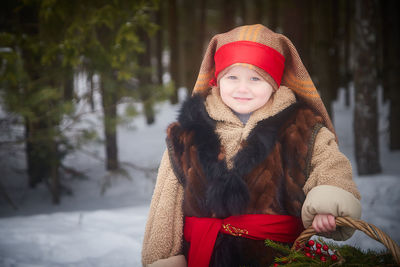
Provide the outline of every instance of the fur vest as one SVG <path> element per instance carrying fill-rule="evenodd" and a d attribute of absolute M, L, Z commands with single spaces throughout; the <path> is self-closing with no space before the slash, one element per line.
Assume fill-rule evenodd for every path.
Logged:
<path fill-rule="evenodd" d="M 233 168 L 228 168 L 226 162 L 223 148 L 215 131 L 216 122 L 208 115 L 204 103 L 204 96 L 196 95 L 187 100 L 183 105 L 177 121 L 169 126 L 167 132 L 167 142 L 170 160 L 175 174 L 184 189 L 183 212 L 185 216 L 225 218 L 233 215 L 248 214 L 271 214 L 290 215 L 300 217 L 301 209 L 305 196 L 302 189 L 309 174 L 309 168 L 315 136 L 322 125 L 323 119 L 304 104 L 298 102 L 290 106 L 273 116 L 260 121 L 251 132 L 246 140 L 241 143 L 241 148 L 233 159 Z M 263 241 L 258 241 L 227 235 L 219 233 L 209 266 L 264 266 L 272 262 L 277 252 L 265 246 Z M 184 241 L 184 252 L 187 256 L 188 244 Z"/>

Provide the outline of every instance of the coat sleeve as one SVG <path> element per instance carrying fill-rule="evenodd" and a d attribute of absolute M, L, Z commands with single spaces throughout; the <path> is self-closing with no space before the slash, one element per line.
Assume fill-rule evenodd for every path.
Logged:
<path fill-rule="evenodd" d="M 304 227 L 310 227 L 316 214 L 331 214 L 335 216 L 349 216 L 353 218 L 360 219 L 361 213 L 360 194 L 352 178 L 352 168 L 350 163 L 344 154 L 340 152 L 333 133 L 326 128 L 322 127 L 316 137 L 311 160 L 311 171 L 308 179 L 303 188 L 306 198 L 303 204 L 302 211 L 302 218 Z M 336 240 L 345 240 L 351 237 L 354 232 L 353 228 L 345 227 L 337 227 L 336 231 L 330 234 L 324 234 L 324 236 L 332 238 Z"/>
<path fill-rule="evenodd" d="M 167 262 L 171 261 L 172 266 L 185 266 L 176 263 L 185 263 L 184 255 L 180 255 L 182 251 L 183 215 L 182 207 L 183 195 L 183 187 L 178 181 L 171 167 L 167 149 L 163 155 L 158 172 L 157 179 L 150 206 L 150 209 L 145 230 L 142 251 L 142 264 L 145 266 L 158 266 L 156 262 L 161 262 L 163 266 L 169 266 Z"/>

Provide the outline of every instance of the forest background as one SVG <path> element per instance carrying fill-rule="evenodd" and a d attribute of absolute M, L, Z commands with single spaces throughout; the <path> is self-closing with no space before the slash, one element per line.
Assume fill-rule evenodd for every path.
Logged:
<path fill-rule="evenodd" d="M 20 170 L 26 176 L 26 186 L 34 190 L 37 185 L 46 184 L 54 204 L 60 203 L 62 195 L 73 193 L 68 185 L 70 178 L 83 178 L 85 174 L 64 163 L 65 157 L 92 141 L 104 146 L 104 167 L 111 175 L 124 173 L 123 163 L 148 173 L 155 171 L 133 163 L 120 162 L 118 155 L 117 126 L 143 113 L 149 126 L 158 118 L 153 105 L 163 100 L 177 105 L 179 88 L 191 93 L 207 43 L 213 35 L 230 30 L 236 26 L 260 23 L 287 36 L 295 45 L 331 116 L 333 103 L 336 99 L 340 88 L 346 91 L 346 104 L 350 104 L 350 88 L 354 87 L 354 117 L 353 128 L 356 164 L 354 168 L 358 175 L 381 173 L 380 144 L 392 150 L 400 150 L 400 18 L 396 15 L 397 1 L 393 0 L 336 0 L 275 1 L 271 0 L 219 0 L 215 1 L 199 0 L 194 1 L 174 0 L 163 1 L 115 0 L 58 1 L 54 0 L 7 0 L 2 2 L 0 14 L 0 166 L 9 166 L 14 159 L 25 161 Z M 384 101 L 390 103 L 385 133 L 387 142 L 379 144 L 377 97 L 380 89 L 383 93 Z M 87 113 L 101 114 L 103 133 L 98 135 L 94 126 L 76 127 Z M 10 177 L 0 176 L 0 199 L 15 209 L 19 208 L 8 189 L 7 181 Z M 77 94 L 76 84 L 77 76 L 86 78 L 86 90 L 84 94 Z M 89 110 L 80 111 L 77 104 L 83 101 L 90 106 Z M 96 93 L 101 95 L 101 105 L 97 108 L 93 98 Z M 122 113 L 117 111 L 122 104 L 124 108 Z M 16 154 L 24 157 L 11 157 Z"/>

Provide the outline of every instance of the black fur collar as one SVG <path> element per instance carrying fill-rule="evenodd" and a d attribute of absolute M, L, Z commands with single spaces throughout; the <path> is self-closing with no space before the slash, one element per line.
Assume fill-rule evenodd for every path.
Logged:
<path fill-rule="evenodd" d="M 249 194 L 248 189 L 243 177 L 264 160 L 272 150 L 276 142 L 279 130 L 288 119 L 299 106 L 297 103 L 292 105 L 273 116 L 258 122 L 247 138 L 247 145 L 236 154 L 233 159 L 233 168 L 229 170 L 224 160 L 217 160 L 221 145 L 218 136 L 215 132 L 216 123 L 209 115 L 206 110 L 204 103 L 204 97 L 199 95 L 195 95 L 183 103 L 178 119 L 181 126 L 184 130 L 194 131 L 194 141 L 198 150 L 198 157 L 209 184 L 207 189 L 206 202 L 207 208 L 211 210 L 215 214 L 217 218 L 224 218 L 233 215 L 243 214 L 249 202 Z"/>

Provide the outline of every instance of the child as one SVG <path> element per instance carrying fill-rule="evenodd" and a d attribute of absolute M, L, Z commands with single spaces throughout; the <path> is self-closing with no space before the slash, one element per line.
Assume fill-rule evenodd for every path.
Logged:
<path fill-rule="evenodd" d="M 315 230 L 325 236 L 340 240 L 348 239 L 354 233 L 351 229 L 335 227 L 335 216 L 348 216 L 359 218 L 361 214 L 360 195 L 352 179 L 351 165 L 346 157 L 339 151 L 333 126 L 322 102 L 294 46 L 286 37 L 258 24 L 236 28 L 226 33 L 216 35 L 211 41 L 204 57 L 192 97 L 184 102 L 177 121 L 170 125 L 167 131 L 167 149 L 161 162 L 143 242 L 142 261 L 145 266 L 229 266 L 268 266 L 278 253 L 264 244 L 264 239 L 270 239 L 284 243 L 292 243 L 305 227 L 313 226 Z"/>

